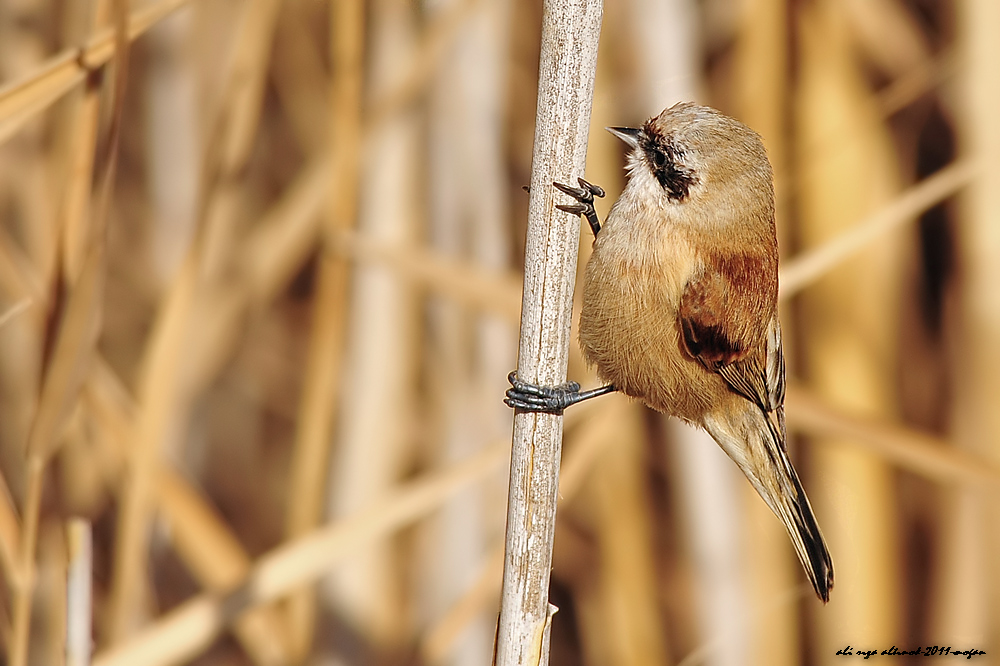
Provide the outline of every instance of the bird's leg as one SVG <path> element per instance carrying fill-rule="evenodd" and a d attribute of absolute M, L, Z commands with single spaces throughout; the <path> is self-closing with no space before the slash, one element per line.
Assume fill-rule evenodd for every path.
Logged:
<path fill-rule="evenodd" d="M 580 391 L 580 385 L 576 382 L 571 382 L 555 387 L 545 387 L 523 382 L 517 378 L 516 372 L 512 371 L 507 377 L 512 387 L 506 391 L 505 404 L 514 409 L 531 412 L 543 412 L 557 414 L 561 414 L 565 408 L 582 401 L 616 391 L 613 385 L 609 385 L 585 391 Z"/>
<path fill-rule="evenodd" d="M 580 203 L 569 205 L 556 205 L 557 209 L 566 212 L 585 216 L 596 238 L 601 229 L 601 225 L 594 206 L 594 197 L 604 198 L 606 192 L 600 187 L 590 183 L 582 178 L 577 178 L 581 187 L 577 188 L 556 182 L 552 183 L 556 188 L 576 199 Z"/>

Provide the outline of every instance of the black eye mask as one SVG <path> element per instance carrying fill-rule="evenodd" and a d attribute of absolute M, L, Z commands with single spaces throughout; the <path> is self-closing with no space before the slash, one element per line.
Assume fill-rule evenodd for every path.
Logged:
<path fill-rule="evenodd" d="M 683 157 L 683 152 L 676 144 L 670 136 L 663 136 L 647 124 L 640 135 L 639 146 L 643 151 L 654 175 L 663 189 L 667 192 L 669 199 L 673 201 L 681 201 L 688 197 L 690 187 L 697 181 L 695 174 L 689 169 L 678 164 L 679 159 Z"/>

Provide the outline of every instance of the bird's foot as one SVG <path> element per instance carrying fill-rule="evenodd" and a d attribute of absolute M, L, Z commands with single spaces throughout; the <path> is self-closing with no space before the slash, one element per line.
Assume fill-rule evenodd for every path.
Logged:
<path fill-rule="evenodd" d="M 594 197 L 604 198 L 605 192 L 602 188 L 587 181 L 582 178 L 578 178 L 579 188 L 572 187 L 558 182 L 552 183 L 556 188 L 577 200 L 579 204 L 563 205 L 556 205 L 556 209 L 573 214 L 583 215 L 587 220 L 595 236 L 600 232 L 601 225 L 594 206 Z"/>
<path fill-rule="evenodd" d="M 535 385 L 519 380 L 516 375 L 516 371 L 512 371 L 507 377 L 512 387 L 506 391 L 505 404 L 514 409 L 531 412 L 542 412 L 556 414 L 562 414 L 564 409 L 579 402 L 615 391 L 614 386 L 609 385 L 586 391 L 581 391 L 578 382 L 571 382 L 555 387 L 547 387 Z"/>

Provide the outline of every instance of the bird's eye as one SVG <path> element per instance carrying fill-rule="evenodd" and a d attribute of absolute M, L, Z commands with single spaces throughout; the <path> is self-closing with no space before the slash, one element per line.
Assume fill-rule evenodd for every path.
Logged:
<path fill-rule="evenodd" d="M 664 167 L 667 161 L 667 158 L 663 151 L 655 148 L 652 152 L 652 156 L 653 162 L 655 167 L 659 169 Z"/>

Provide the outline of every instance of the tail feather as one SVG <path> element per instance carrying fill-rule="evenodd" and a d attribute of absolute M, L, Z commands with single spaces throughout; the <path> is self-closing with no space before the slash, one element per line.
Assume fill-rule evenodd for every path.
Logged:
<path fill-rule="evenodd" d="M 765 502 L 785 526 L 797 555 L 817 595 L 824 603 L 828 601 L 834 580 L 832 559 L 806 494 L 787 454 L 784 443 L 783 415 L 780 409 L 767 413 L 746 402 L 747 408 L 738 415 L 712 416 L 706 418 L 704 425 L 706 429 L 741 469 Z"/>
<path fill-rule="evenodd" d="M 834 574 L 831 556 L 804 490 L 793 468 L 789 465 L 791 480 L 795 488 L 795 497 L 790 503 L 794 510 L 792 521 L 783 520 L 795 547 L 796 552 L 818 596 L 825 602 L 829 602 L 829 595 L 834 583 Z"/>

